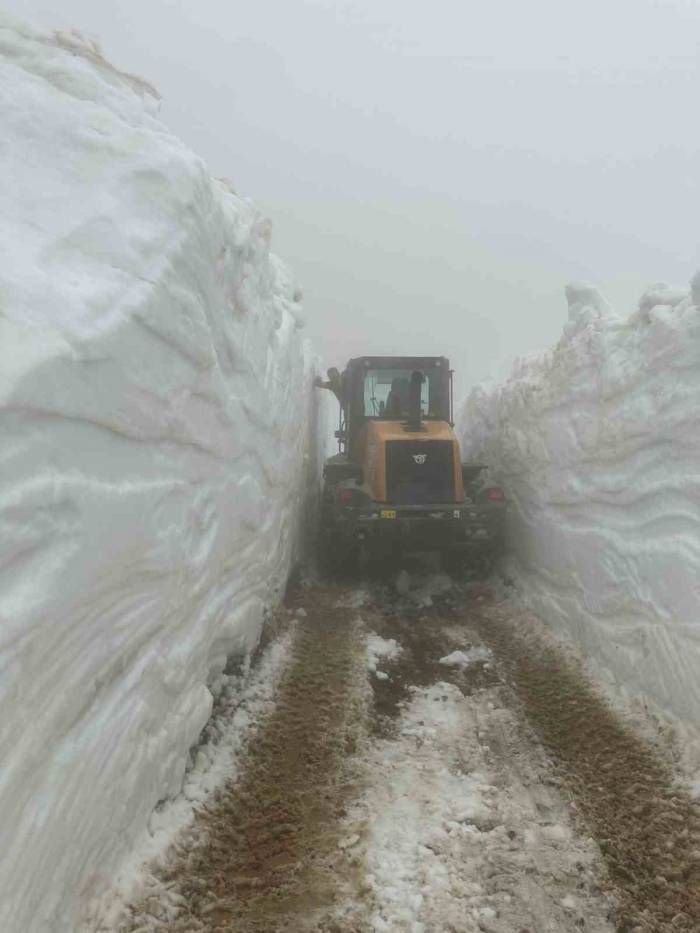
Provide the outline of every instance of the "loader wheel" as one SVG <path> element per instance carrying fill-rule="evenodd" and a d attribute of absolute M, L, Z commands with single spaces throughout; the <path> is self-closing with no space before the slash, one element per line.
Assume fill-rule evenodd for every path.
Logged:
<path fill-rule="evenodd" d="M 331 530 L 327 529 L 319 534 L 318 553 L 318 564 L 322 574 L 330 579 L 343 578 L 354 575 L 357 569 L 359 555 L 357 546 L 349 545 L 339 541 L 336 535 Z"/>
<path fill-rule="evenodd" d="M 470 568 L 474 579 L 479 580 L 485 580 L 491 575 L 494 563 L 493 555 L 489 553 L 479 555 L 475 556 Z"/>
<path fill-rule="evenodd" d="M 446 572 L 458 582 L 472 580 L 486 580 L 492 572 L 494 562 L 492 553 L 488 552 L 473 554 L 454 552 L 444 552 L 442 556 L 442 564 Z"/>
<path fill-rule="evenodd" d="M 466 557 L 462 552 L 447 551 L 441 553 L 441 562 L 444 571 L 452 577 L 455 581 L 459 581 L 466 576 Z"/>

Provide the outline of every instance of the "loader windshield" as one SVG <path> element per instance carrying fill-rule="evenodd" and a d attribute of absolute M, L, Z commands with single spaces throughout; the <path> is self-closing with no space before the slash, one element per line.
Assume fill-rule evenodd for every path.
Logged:
<path fill-rule="evenodd" d="M 392 419 L 400 419 L 407 418 L 409 413 L 409 391 L 411 376 L 414 370 L 410 368 L 373 368 L 366 371 L 364 381 L 364 413 L 366 417 Z M 438 373 L 428 371 L 421 392 L 421 408 L 423 418 L 439 418 L 441 413 L 438 411 L 440 394 L 438 390 Z"/>

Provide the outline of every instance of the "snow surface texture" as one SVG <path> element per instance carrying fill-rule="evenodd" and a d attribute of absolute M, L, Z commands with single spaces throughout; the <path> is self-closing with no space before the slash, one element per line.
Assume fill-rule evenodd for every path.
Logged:
<path fill-rule="evenodd" d="M 146 826 L 156 803 L 181 792 L 188 756 L 209 716 L 227 658 L 248 656 L 258 641 L 265 606 L 276 600 L 300 545 L 316 474 L 312 357 L 300 334 L 298 291 L 269 249 L 270 224 L 208 171 L 155 117 L 157 103 L 143 82 L 120 74 L 75 38 L 51 41 L 1 16 L 0 21 L 0 91 L 3 120 L 0 220 L 0 414 L 3 436 L 0 499 L 0 682 L 1 722 L 0 821 L 6 858 L 0 859 L 0 928 L 8 933 L 75 930 L 87 901 L 103 892 Z"/>
<path fill-rule="evenodd" d="M 465 651 L 457 650 L 444 657 L 439 659 L 439 663 L 445 666 L 464 669 L 472 665 L 480 663 L 489 663 L 492 659 L 492 652 L 487 647 L 480 645 L 470 647 Z"/>
<path fill-rule="evenodd" d="M 523 735 L 522 723 L 503 705 L 497 688 L 465 696 L 455 684 L 437 683 L 425 688 L 412 687 L 412 699 L 402 710 L 397 740 L 378 742 L 371 750 L 367 764 L 368 788 L 362 801 L 349 813 L 350 826 L 365 826 L 367 882 L 375 904 L 369 927 L 377 933 L 451 931 L 503 933 L 526 929 L 551 933 L 582 928 L 600 933 L 611 933 L 607 901 L 596 892 L 596 847 L 591 839 L 576 837 L 568 808 L 554 787 L 545 762 Z"/>
<path fill-rule="evenodd" d="M 569 319 L 558 345 L 543 355 L 517 362 L 505 385 L 476 388 L 467 401 L 461 422 L 466 457 L 485 458 L 506 490 L 509 501 L 509 534 L 513 558 L 508 568 L 533 610 L 592 659 L 611 687 L 685 730 L 700 719 L 700 352 L 700 274 L 692 281 L 690 293 L 660 283 L 649 287 L 629 320 L 617 318 L 595 289 L 584 285 L 568 286 Z M 700 764 L 700 745 L 690 731 L 689 763 Z"/>
<path fill-rule="evenodd" d="M 366 649 L 367 667 L 370 672 L 377 672 L 378 666 L 384 661 L 390 661 L 395 659 L 401 654 L 401 648 L 395 639 L 385 639 L 374 633 L 369 633 L 366 638 Z"/>

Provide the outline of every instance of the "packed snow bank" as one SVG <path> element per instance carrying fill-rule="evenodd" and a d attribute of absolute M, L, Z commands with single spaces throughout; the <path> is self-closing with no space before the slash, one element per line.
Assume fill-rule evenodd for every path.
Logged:
<path fill-rule="evenodd" d="M 617 318 L 595 290 L 587 286 L 568 287 L 569 320 L 557 347 L 541 356 L 517 363 L 505 385 L 474 389 L 463 412 L 462 429 L 467 456 L 483 457 L 499 476 L 510 501 L 510 541 L 514 558 L 511 569 L 534 611 L 569 637 L 630 697 L 689 725 L 700 720 L 700 364 L 700 276 L 695 277 L 690 293 L 657 283 L 642 296 L 638 310 L 627 320 Z"/>
<path fill-rule="evenodd" d="M 159 801 L 180 792 L 189 753 L 210 713 L 227 657 L 248 655 L 258 640 L 265 606 L 278 599 L 311 513 L 306 501 L 315 481 L 313 361 L 301 337 L 298 295 L 283 266 L 269 253 L 270 223 L 220 182 L 157 119 L 147 84 L 120 74 L 76 41 L 50 41 L 2 17 L 0 21 L 0 91 L 3 112 L 0 304 L 0 415 L 3 437 L 0 500 L 0 680 L 1 720 L 0 819 L 5 856 L 0 862 L 0 927 L 8 933 L 75 930 L 87 900 L 103 891 Z"/>

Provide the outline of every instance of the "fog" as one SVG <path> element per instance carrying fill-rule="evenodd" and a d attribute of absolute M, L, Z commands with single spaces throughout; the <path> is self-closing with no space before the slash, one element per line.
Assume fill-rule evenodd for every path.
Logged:
<path fill-rule="evenodd" d="M 459 390 L 481 379 L 504 375 L 514 357 L 541 349 L 558 338 L 566 313 L 563 286 L 571 279 L 593 279 L 621 313 L 631 311 L 645 285 L 660 278 L 683 285 L 697 269 L 698 128 L 700 7 L 689 0 L 591 0 L 587 2 L 435 0 L 431 4 L 392 0 L 261 0 L 245 3 L 234 0 L 120 0 L 115 4 L 86 0 L 5 0 L 4 9 L 45 28 L 77 28 L 101 41 L 105 54 L 119 67 L 146 77 L 163 94 L 162 119 L 242 194 L 252 197 L 273 221 L 273 248 L 290 263 L 304 290 L 308 333 L 328 366 L 362 353 L 447 354 L 459 372 Z"/>

